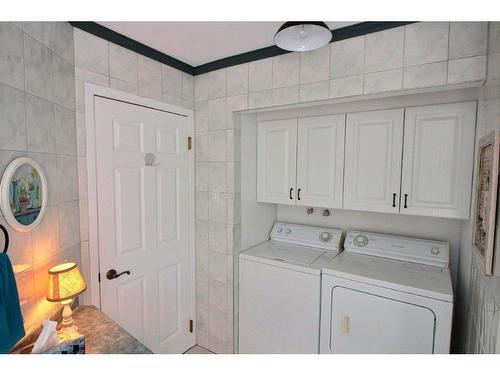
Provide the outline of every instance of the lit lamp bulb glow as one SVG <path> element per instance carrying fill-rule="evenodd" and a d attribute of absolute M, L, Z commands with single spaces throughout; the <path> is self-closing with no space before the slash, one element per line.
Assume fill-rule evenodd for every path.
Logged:
<path fill-rule="evenodd" d="M 72 262 L 68 262 L 54 266 L 48 270 L 49 276 L 47 300 L 51 302 L 60 302 L 64 307 L 62 315 L 62 327 L 69 327 L 73 326 L 73 322 L 71 306 L 73 298 L 84 292 L 86 289 L 86 285 L 76 264 Z"/>

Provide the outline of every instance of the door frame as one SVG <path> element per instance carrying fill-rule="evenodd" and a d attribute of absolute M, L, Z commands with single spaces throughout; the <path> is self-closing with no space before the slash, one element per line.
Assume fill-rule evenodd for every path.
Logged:
<path fill-rule="evenodd" d="M 87 188 L 88 200 L 89 263 L 90 275 L 86 280 L 90 287 L 90 293 L 83 297 L 84 304 L 92 304 L 101 309 L 99 274 L 99 232 L 97 198 L 96 142 L 95 127 L 95 97 L 99 97 L 172 113 L 184 116 L 188 119 L 188 136 L 194 140 L 194 111 L 165 103 L 116 90 L 95 85 L 85 82 L 84 86 L 85 96 L 85 125 L 86 139 L 88 184 Z M 188 176 L 189 227 L 189 233 L 190 283 L 190 312 L 194 322 L 195 310 L 195 228 L 194 157 L 194 148 L 188 154 L 188 163 L 189 167 Z M 195 336 L 196 329 L 192 329 Z"/>

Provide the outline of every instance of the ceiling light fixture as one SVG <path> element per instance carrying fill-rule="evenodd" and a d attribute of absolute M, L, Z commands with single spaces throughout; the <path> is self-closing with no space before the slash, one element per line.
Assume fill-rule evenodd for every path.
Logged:
<path fill-rule="evenodd" d="M 302 52 L 303 51 L 308 51 L 320 48 L 331 42 L 332 38 L 332 33 L 324 22 L 304 21 L 300 21 L 296 22 L 287 22 L 282 25 L 274 36 L 274 41 L 277 46 L 285 50 Z"/>

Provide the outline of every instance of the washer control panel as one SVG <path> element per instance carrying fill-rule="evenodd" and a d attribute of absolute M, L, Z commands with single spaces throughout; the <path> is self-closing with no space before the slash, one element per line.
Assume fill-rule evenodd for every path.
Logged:
<path fill-rule="evenodd" d="M 341 244 L 343 231 L 339 229 L 309 226 L 276 222 L 271 233 L 271 239 L 275 241 L 285 242 L 293 244 L 318 247 L 324 249 L 337 251 L 342 249 Z"/>
<path fill-rule="evenodd" d="M 324 231 L 323 233 L 322 231 L 319 237 L 320 241 L 325 242 L 331 242 L 331 241 L 333 237 L 332 233 L 327 231 Z"/>

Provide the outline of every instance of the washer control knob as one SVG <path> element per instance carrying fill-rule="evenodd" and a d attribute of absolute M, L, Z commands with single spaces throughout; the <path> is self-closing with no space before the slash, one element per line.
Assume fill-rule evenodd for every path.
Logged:
<path fill-rule="evenodd" d="M 320 240 L 323 242 L 328 242 L 332 240 L 332 233 L 328 232 L 322 232 L 320 235 Z"/>
<path fill-rule="evenodd" d="M 438 255 L 440 252 L 439 247 L 432 247 L 431 249 L 431 253 L 434 255 Z"/>
<path fill-rule="evenodd" d="M 281 228 L 280 226 L 277 230 L 277 233 L 281 233 L 283 230 L 282 226 Z"/>
<path fill-rule="evenodd" d="M 291 229 L 290 228 L 286 228 L 285 233 L 287 234 L 291 233 Z"/>
<path fill-rule="evenodd" d="M 359 247 L 365 247 L 368 243 L 368 238 L 364 235 L 358 235 L 353 238 L 354 245 L 355 245 Z"/>

